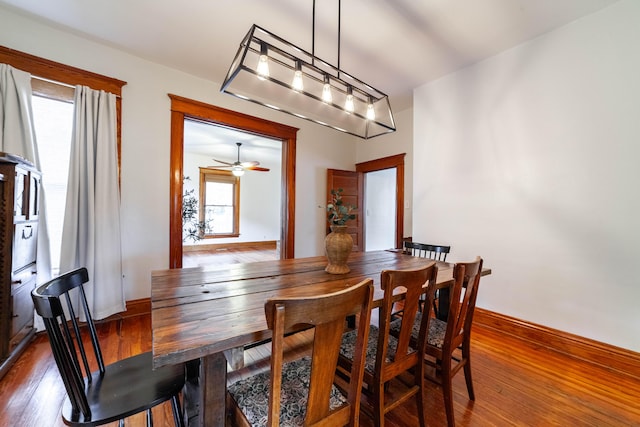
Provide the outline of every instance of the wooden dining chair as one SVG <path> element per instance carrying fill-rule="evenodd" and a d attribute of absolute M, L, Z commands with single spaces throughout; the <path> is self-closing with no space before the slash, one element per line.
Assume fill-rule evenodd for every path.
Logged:
<path fill-rule="evenodd" d="M 175 425 L 183 426 L 179 396 L 185 381 L 185 374 L 183 365 L 174 365 L 153 369 L 151 351 L 109 364 L 104 363 L 97 332 L 87 302 L 83 286 L 89 279 L 86 268 L 80 268 L 57 277 L 33 290 L 32 297 L 37 314 L 42 317 L 56 363 L 64 384 L 67 395 L 62 408 L 62 414 L 65 424 L 73 426 L 96 426 L 120 420 L 120 426 L 124 426 L 124 418 L 143 411 L 147 411 L 147 424 L 152 425 L 151 408 L 171 399 Z M 81 324 L 75 314 L 81 311 L 87 324 Z M 96 365 L 98 370 L 92 371 L 91 367 Z M 75 300 L 79 308 L 71 302 Z"/>
<path fill-rule="evenodd" d="M 421 350 L 424 333 L 418 335 L 418 343 L 410 344 L 414 318 L 417 316 L 420 297 L 426 292 L 427 284 L 434 287 L 438 269 L 435 262 L 422 268 L 414 270 L 386 270 L 381 272 L 381 287 L 384 292 L 383 303 L 379 310 L 378 326 L 372 325 L 368 341 L 363 382 L 365 386 L 362 407 L 370 413 L 376 426 L 384 426 L 385 414 L 415 395 L 420 427 L 425 425 L 423 402 L 425 397 L 423 383 L 423 354 Z M 342 368 L 347 369 L 351 366 L 359 349 L 354 332 L 349 331 L 344 335 L 341 348 L 339 363 Z M 396 321 L 399 326 L 399 333 L 395 336 L 390 335 L 390 326 L 392 319 L 392 308 L 394 301 L 399 298 L 404 302 L 405 315 Z M 411 378 L 409 383 L 399 381 L 398 377 L 407 375 Z"/>
<path fill-rule="evenodd" d="M 413 256 L 432 259 L 438 261 L 446 262 L 447 256 L 450 253 L 451 247 L 443 245 L 428 244 L 410 241 L 405 241 L 403 252 Z M 445 306 L 448 304 L 448 296 L 447 291 L 440 292 L 439 290 L 433 303 L 433 307 L 436 317 L 446 320 L 447 313 L 446 308 L 443 310 L 438 309 L 441 295 Z M 397 316 L 402 315 L 402 309 L 397 304 L 395 310 Z M 420 307 L 421 311 L 424 304 L 423 300 Z"/>
<path fill-rule="evenodd" d="M 364 367 L 364 347 L 368 337 L 373 295 L 373 280 L 367 279 L 349 288 L 325 295 L 271 299 L 266 302 L 265 309 L 267 324 L 272 333 L 272 352 L 269 372 L 261 373 L 239 381 L 229 386 L 227 396 L 230 420 L 233 425 L 250 426 L 359 426 L 360 392 Z M 355 315 L 359 317 L 354 334 L 358 349 L 354 354 L 354 362 L 350 370 L 351 380 L 345 392 L 334 384 L 339 349 L 347 318 Z M 309 326 L 314 328 L 312 355 L 283 364 L 284 336 L 302 326 Z"/>
<path fill-rule="evenodd" d="M 425 369 L 425 377 L 441 385 L 444 399 L 448 427 L 455 427 L 455 421 L 453 409 L 452 379 L 459 370 L 463 368 L 468 394 L 470 400 L 475 400 L 471 371 L 470 344 L 473 316 L 475 308 L 483 262 L 482 258 L 478 257 L 473 262 L 459 263 L 455 264 L 453 276 L 455 282 L 449 287 L 450 293 L 449 316 L 446 322 L 434 317 L 430 310 L 438 289 L 436 284 L 430 284 L 427 293 L 427 310 L 421 313 L 417 313 L 412 332 L 412 342 L 416 343 L 420 341 L 420 334 L 425 326 L 425 318 L 428 332 L 424 349 L 425 356 L 424 364 L 431 369 Z M 391 325 L 392 335 L 398 336 L 401 332 L 401 325 L 396 321 Z"/>

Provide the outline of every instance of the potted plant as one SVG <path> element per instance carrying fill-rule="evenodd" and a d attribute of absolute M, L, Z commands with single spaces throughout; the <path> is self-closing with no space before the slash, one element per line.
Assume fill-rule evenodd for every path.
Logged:
<path fill-rule="evenodd" d="M 346 205 L 343 203 L 342 196 L 343 189 L 341 188 L 331 190 L 331 200 L 327 203 L 328 219 L 330 225 L 337 225 L 341 226 L 345 225 L 347 221 L 354 220 L 357 216 L 353 213 L 358 207 L 351 205 Z"/>
<path fill-rule="evenodd" d="M 353 248 L 353 240 L 351 235 L 347 233 L 347 222 L 356 219 L 356 213 L 357 207 L 352 205 L 345 205 L 342 199 L 343 188 L 339 188 L 330 190 L 332 200 L 328 200 L 327 209 L 328 214 L 327 218 L 330 225 L 331 232 L 325 238 L 325 252 L 328 260 L 328 264 L 324 271 L 333 274 L 341 274 L 348 273 L 350 269 L 347 264 L 347 259 Z"/>
<path fill-rule="evenodd" d="M 191 241 L 194 242 L 201 240 L 203 238 L 206 228 L 209 227 L 209 221 L 200 221 L 198 213 L 199 203 L 198 199 L 196 196 L 196 190 L 192 188 L 188 189 L 185 188 L 183 196 L 182 211 L 183 242 Z M 183 186 L 186 181 L 190 181 L 189 177 L 185 176 L 183 180 Z"/>

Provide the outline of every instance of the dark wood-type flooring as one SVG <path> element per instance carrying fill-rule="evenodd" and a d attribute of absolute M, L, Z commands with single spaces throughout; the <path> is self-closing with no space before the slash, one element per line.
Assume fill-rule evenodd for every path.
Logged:
<path fill-rule="evenodd" d="M 454 380 L 455 417 L 459 427 L 483 426 L 640 426 L 640 381 L 529 343 L 519 338 L 475 325 L 473 333 L 472 344 L 472 365 L 476 395 L 476 402 L 468 401 L 463 375 L 459 373 Z M 63 426 L 60 411 L 65 392 L 45 335 L 39 334 L 11 370 L 0 382 L 0 427 L 40 427 Z M 151 349 L 150 314 L 99 323 L 98 328 L 106 363 Z M 268 369 L 269 344 L 251 348 L 245 353 L 246 367 L 241 370 L 228 373 L 230 382 L 262 369 Z M 429 426 L 446 426 L 442 396 L 439 388 L 428 383 L 426 406 Z M 417 425 L 416 403 L 412 400 L 386 415 L 386 425 L 390 427 L 412 427 Z M 288 337 L 289 352 L 293 357 L 308 350 L 307 340 L 304 334 Z M 168 403 L 154 410 L 154 426 L 172 425 L 171 407 Z M 145 426 L 143 414 L 127 419 L 126 426 Z M 363 415 L 361 425 L 369 427 L 373 422 Z"/>
<path fill-rule="evenodd" d="M 487 329 L 475 326 L 472 347 L 473 372 L 476 395 L 476 402 L 468 401 L 463 377 L 460 373 L 454 380 L 455 413 L 458 426 L 640 426 L 640 384 L 638 380 L 613 373 L 585 362 L 573 360 L 555 352 L 532 346 L 520 339 Z M 45 336 L 40 334 L 0 383 L 0 427 L 39 427 L 64 426 L 59 412 L 65 392 Z M 116 321 L 101 323 L 98 327 L 106 361 L 110 362 L 151 349 L 150 315 L 143 315 Z M 267 369 L 270 349 L 268 344 L 246 351 L 247 368 L 229 374 L 229 382 L 246 375 L 253 370 Z M 446 424 L 440 389 L 429 384 L 426 402 L 429 426 L 442 426 Z M 387 415 L 387 427 L 408 427 L 417 425 L 415 401 L 411 400 Z M 154 409 L 154 426 L 172 425 L 170 405 Z M 288 337 L 291 353 L 307 351 L 305 335 Z M 144 426 L 144 416 L 135 416 L 126 421 L 128 426 Z M 371 420 L 363 415 L 361 426 L 372 426 Z"/>

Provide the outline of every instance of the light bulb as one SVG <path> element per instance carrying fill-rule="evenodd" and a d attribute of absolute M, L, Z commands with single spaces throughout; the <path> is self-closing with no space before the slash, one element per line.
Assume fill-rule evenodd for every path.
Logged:
<path fill-rule="evenodd" d="M 244 173 L 245 172 L 243 167 L 239 165 L 236 165 L 232 167 L 232 174 L 235 176 L 239 177 L 243 175 Z"/>
<path fill-rule="evenodd" d="M 268 61 L 267 48 L 266 44 L 261 44 L 261 52 L 257 66 L 256 71 L 260 80 L 266 80 L 269 76 L 269 68 Z"/>
<path fill-rule="evenodd" d="M 329 80 L 329 76 L 325 75 L 324 80 L 324 82 L 322 94 L 322 100 L 326 103 L 332 103 L 332 95 L 331 88 Z"/>
<path fill-rule="evenodd" d="M 297 91 L 303 91 L 304 87 L 300 61 L 296 61 L 296 69 L 292 83 L 292 88 Z"/>
<path fill-rule="evenodd" d="M 366 117 L 367 119 L 372 121 L 375 120 L 375 112 L 371 97 L 369 97 L 369 101 L 367 106 Z"/>
<path fill-rule="evenodd" d="M 347 90 L 347 94 L 345 102 L 344 108 L 347 113 L 351 113 L 355 110 L 354 103 L 354 99 L 351 86 L 348 86 Z"/>

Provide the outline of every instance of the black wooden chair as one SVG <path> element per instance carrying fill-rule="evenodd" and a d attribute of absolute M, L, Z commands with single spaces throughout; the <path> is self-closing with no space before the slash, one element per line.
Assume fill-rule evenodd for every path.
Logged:
<path fill-rule="evenodd" d="M 434 260 L 446 262 L 447 254 L 449 254 L 451 247 L 449 246 L 420 243 L 411 241 L 404 241 L 404 252 L 410 254 L 414 256 L 432 259 Z"/>
<path fill-rule="evenodd" d="M 175 425 L 183 426 L 179 395 L 185 382 L 185 374 L 183 365 L 168 366 L 153 370 L 152 365 L 152 354 L 148 352 L 105 365 L 103 359 L 95 326 L 93 322 L 82 285 L 89 280 L 86 268 L 81 268 L 62 275 L 40 286 L 31 292 L 36 312 L 43 318 L 54 357 L 66 389 L 67 395 L 61 411 L 65 424 L 73 426 L 96 426 L 119 420 L 122 427 L 125 417 L 147 410 L 147 424 L 152 425 L 151 408 L 171 399 Z M 87 325 L 81 325 L 76 316 L 76 311 L 82 310 Z M 85 348 L 90 346 L 94 351 L 88 356 Z M 71 302 L 75 299 L 80 306 L 76 309 Z M 99 367 L 95 372 L 91 370 L 90 365 Z"/>

